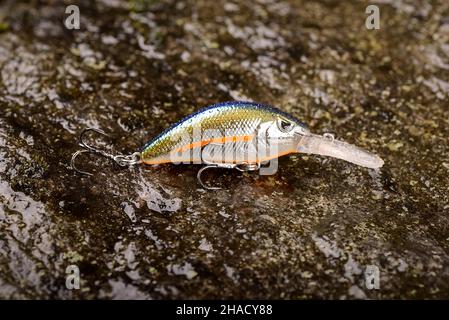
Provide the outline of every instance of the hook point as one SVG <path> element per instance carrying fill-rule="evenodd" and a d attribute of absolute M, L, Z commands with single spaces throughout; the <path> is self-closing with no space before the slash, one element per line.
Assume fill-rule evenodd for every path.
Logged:
<path fill-rule="evenodd" d="M 93 174 L 89 172 L 78 169 L 75 164 L 75 160 L 80 154 L 90 152 L 89 150 L 77 150 L 72 156 L 70 164 L 72 169 L 79 173 L 84 174 L 90 176 L 94 175 Z"/>
<path fill-rule="evenodd" d="M 199 170 L 197 174 L 197 179 L 199 183 L 204 189 L 209 190 L 219 190 L 223 189 L 219 187 L 214 187 L 208 186 L 204 183 L 203 182 L 201 178 L 202 173 L 206 170 L 212 168 L 218 168 L 218 166 L 216 165 L 206 165 Z"/>

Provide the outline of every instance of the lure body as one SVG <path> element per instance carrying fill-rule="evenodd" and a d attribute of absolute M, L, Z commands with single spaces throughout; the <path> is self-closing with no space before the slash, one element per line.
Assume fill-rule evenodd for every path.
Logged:
<path fill-rule="evenodd" d="M 297 152 L 296 139 L 292 139 L 295 134 L 305 134 L 309 132 L 305 125 L 296 118 L 273 107 L 252 102 L 235 101 L 212 105 L 193 114 L 176 123 L 146 144 L 141 153 L 141 161 L 147 164 L 174 163 L 214 163 L 235 164 L 250 163 L 257 164 L 285 154 Z"/>
<path fill-rule="evenodd" d="M 271 106 L 245 101 L 234 101 L 216 104 L 201 110 L 183 119 L 170 127 L 145 145 L 140 155 L 141 162 L 148 164 L 175 163 L 201 163 L 219 165 L 231 167 L 246 164 L 254 165 L 254 168 L 259 168 L 260 164 L 281 156 L 292 153 L 305 153 L 329 156 L 345 160 L 364 167 L 373 168 L 379 168 L 384 164 L 383 160 L 374 154 L 342 141 L 335 140 L 327 135 L 322 136 L 311 133 L 306 125 L 293 116 Z"/>

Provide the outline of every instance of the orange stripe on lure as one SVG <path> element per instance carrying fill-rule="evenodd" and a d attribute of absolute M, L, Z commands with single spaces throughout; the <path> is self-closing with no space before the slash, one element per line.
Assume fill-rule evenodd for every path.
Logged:
<path fill-rule="evenodd" d="M 73 154 L 71 163 L 76 172 L 90 174 L 75 167 L 75 158 L 81 153 L 88 152 L 95 153 L 113 160 L 121 166 L 131 165 L 141 163 L 150 164 L 173 163 L 197 163 L 207 165 L 198 172 L 198 181 L 206 189 L 218 189 L 204 185 L 201 179 L 201 173 L 207 168 L 233 168 L 242 171 L 261 170 L 261 163 L 266 162 L 284 155 L 294 153 L 305 153 L 329 156 L 345 160 L 361 166 L 375 169 L 383 166 L 383 160 L 376 155 L 344 142 L 336 140 L 329 133 L 322 136 L 312 134 L 304 123 L 291 115 L 271 106 L 245 101 L 232 101 L 213 105 L 200 110 L 177 122 L 149 141 L 141 150 L 130 155 L 113 155 L 89 145 L 82 139 L 89 130 L 104 134 L 103 131 L 90 128 L 83 131 L 80 135 L 80 145 L 83 149 Z"/>

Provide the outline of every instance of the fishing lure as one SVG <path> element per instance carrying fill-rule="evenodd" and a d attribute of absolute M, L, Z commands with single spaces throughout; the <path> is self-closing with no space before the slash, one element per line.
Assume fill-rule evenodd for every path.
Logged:
<path fill-rule="evenodd" d="M 193 163 L 206 165 L 198 171 L 197 178 L 200 185 L 206 189 L 221 189 L 216 187 L 207 186 L 201 179 L 201 174 L 208 168 L 221 168 L 236 169 L 240 171 L 252 171 L 261 169 L 261 165 L 284 155 L 295 153 L 301 153 L 321 155 L 342 159 L 360 166 L 371 168 L 380 168 L 384 163 L 382 159 L 376 155 L 345 142 L 336 140 L 330 134 L 318 135 L 311 133 L 305 124 L 291 115 L 271 106 L 245 101 L 232 101 L 213 105 L 200 110 L 175 123 L 146 144 L 141 151 L 128 155 L 114 155 L 87 144 L 83 138 L 90 130 L 105 135 L 103 131 L 91 128 L 85 129 L 80 135 L 79 144 L 83 149 L 74 153 L 71 160 L 71 167 L 78 172 L 91 175 L 90 173 L 80 170 L 75 165 L 75 159 L 79 154 L 87 152 L 94 153 L 110 159 L 122 166 L 138 164 Z"/>

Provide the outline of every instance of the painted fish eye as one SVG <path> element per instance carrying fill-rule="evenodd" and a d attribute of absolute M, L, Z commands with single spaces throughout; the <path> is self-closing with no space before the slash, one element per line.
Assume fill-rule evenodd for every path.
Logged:
<path fill-rule="evenodd" d="M 293 123 L 290 122 L 286 120 L 282 119 L 278 119 L 277 123 L 279 130 L 285 133 L 286 133 L 292 130 L 294 126 Z"/>

